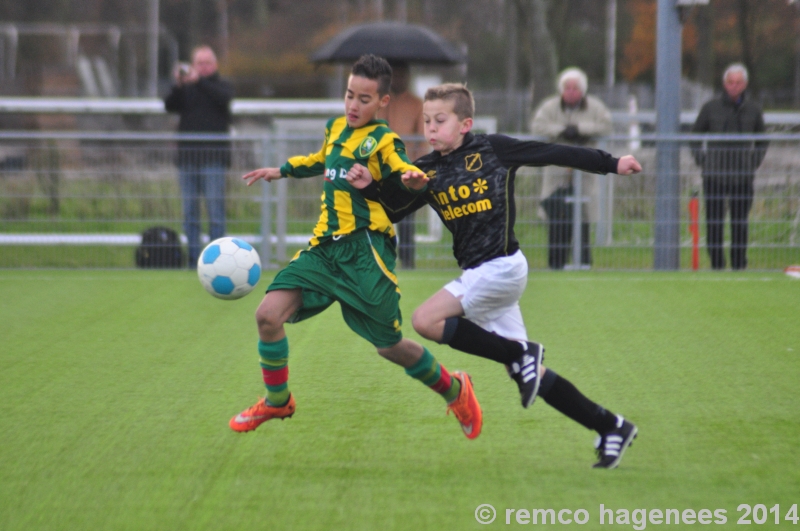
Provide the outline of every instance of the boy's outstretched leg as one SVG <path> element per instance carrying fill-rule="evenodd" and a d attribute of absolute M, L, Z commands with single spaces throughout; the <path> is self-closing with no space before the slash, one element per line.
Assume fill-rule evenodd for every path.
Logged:
<path fill-rule="evenodd" d="M 378 352 L 387 359 L 404 367 L 408 375 L 420 381 L 442 396 L 448 404 L 448 413 L 452 411 L 460 423 L 465 436 L 470 439 L 476 438 L 480 435 L 482 427 L 482 414 L 480 406 L 475 395 L 469 375 L 460 371 L 456 371 L 451 374 L 444 366 L 440 364 L 428 350 L 420 345 L 407 339 L 403 339 L 391 348 L 379 348 Z"/>
<path fill-rule="evenodd" d="M 264 298 L 256 313 L 259 335 L 258 349 L 263 379 L 267 391 L 265 399 L 259 399 L 257 403 L 230 419 L 229 425 L 234 431 L 241 432 L 252 431 L 264 422 L 276 418 L 290 418 L 295 412 L 295 401 L 288 388 L 288 360 L 289 348 L 283 325 L 301 304 L 301 296 L 299 290 L 276 290 L 268 293 Z"/>
<path fill-rule="evenodd" d="M 622 417 L 611 412 L 587 398 L 570 382 L 557 374 L 551 369 L 545 369 L 541 379 L 539 394 L 547 403 L 557 410 L 585 427 L 598 433 L 598 437 L 595 444 L 599 460 L 594 464 L 594 468 L 613 468 L 617 467 L 625 451 L 637 436 L 638 430 L 636 426 Z"/>
<path fill-rule="evenodd" d="M 462 316 L 464 312 L 460 300 L 444 288 L 431 297 L 416 310 L 412 318 L 412 324 L 416 331 L 424 337 L 463 352 L 499 362 L 507 366 L 509 374 L 518 384 L 522 406 L 526 408 L 532 404 L 537 394 L 539 386 L 539 369 L 545 349 L 537 343 L 507 339 L 495 333 L 488 331 Z"/>
<path fill-rule="evenodd" d="M 544 348 L 541 344 L 533 342 L 512 340 L 488 331 L 469 320 L 462 317 L 450 317 L 445 320 L 441 341 L 460 351 L 493 360 L 506 365 L 509 376 L 517 383 L 521 399 L 521 404 L 525 409 L 532 405 L 537 395 L 540 384 L 540 369 L 543 358 Z"/>
<path fill-rule="evenodd" d="M 263 378 L 267 391 L 266 399 L 259 399 L 257 403 L 231 419 L 229 425 L 234 431 L 241 432 L 251 431 L 257 428 L 262 423 L 274 418 L 282 419 L 291 417 L 295 410 L 295 401 L 288 389 L 288 342 L 285 336 L 280 340 L 273 342 L 266 342 L 259 340 L 258 347 Z"/>

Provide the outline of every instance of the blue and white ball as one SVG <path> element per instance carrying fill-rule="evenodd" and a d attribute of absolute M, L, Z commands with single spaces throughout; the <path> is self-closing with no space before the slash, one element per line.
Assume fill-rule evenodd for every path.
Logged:
<path fill-rule="evenodd" d="M 200 282 L 209 293 L 217 298 L 229 300 L 238 299 L 248 294 L 254 289 L 260 278 L 261 272 L 261 265 L 260 258 L 255 249 L 249 244 L 241 239 L 229 237 L 224 237 L 213 241 L 206 246 L 198 260 L 197 269 Z"/>

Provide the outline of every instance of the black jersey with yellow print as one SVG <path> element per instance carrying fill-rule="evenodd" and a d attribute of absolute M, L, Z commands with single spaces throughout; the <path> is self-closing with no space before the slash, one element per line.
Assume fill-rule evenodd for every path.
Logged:
<path fill-rule="evenodd" d="M 519 167 L 553 165 L 575 168 L 592 173 L 615 173 L 619 161 L 604 151 L 580 147 L 521 140 L 498 134 L 487 135 L 467 133 L 460 147 L 445 155 L 435 151 L 416 160 L 415 163 L 430 179 L 422 195 L 413 196 L 391 183 L 377 184 L 373 193 L 395 222 L 427 203 L 434 209 L 453 236 L 453 251 L 460 268 L 469 269 L 498 257 L 511 255 L 520 248 L 514 232 L 516 209 L 514 194 L 516 172 Z"/>
<path fill-rule="evenodd" d="M 347 172 L 356 162 L 367 167 L 376 181 L 391 179 L 399 181 L 400 175 L 409 170 L 416 170 L 407 157 L 405 147 L 399 136 L 390 129 L 384 120 L 373 120 L 358 129 L 348 126 L 345 116 L 329 120 L 326 125 L 324 143 L 319 152 L 305 156 L 293 156 L 280 169 L 282 175 L 298 178 L 324 175 L 321 213 L 309 244 L 313 246 L 331 237 L 349 234 L 361 229 L 367 229 L 394 236 L 394 229 L 380 202 L 366 199 L 359 190 L 350 185 L 346 179 Z"/>

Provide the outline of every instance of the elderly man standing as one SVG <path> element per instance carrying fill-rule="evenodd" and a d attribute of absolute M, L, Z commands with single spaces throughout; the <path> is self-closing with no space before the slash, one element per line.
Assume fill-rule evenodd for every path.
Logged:
<path fill-rule="evenodd" d="M 201 251 L 201 218 L 200 197 L 205 196 L 209 222 L 209 234 L 211 241 L 225 235 L 225 175 L 230 162 L 230 143 L 226 141 L 186 141 L 178 143 L 178 166 L 184 218 L 184 228 L 188 241 L 189 268 L 194 267 Z M 192 65 L 177 66 L 174 73 L 175 84 L 165 100 L 166 111 L 180 114 L 178 131 L 183 133 L 227 134 L 231 123 L 230 103 L 233 97 L 233 86 L 219 76 L 217 58 L 209 46 L 199 46 L 192 51 Z"/>
<path fill-rule="evenodd" d="M 612 125 L 610 112 L 600 99 L 587 95 L 588 83 L 586 74 L 580 68 L 568 68 L 559 75 L 557 86 L 560 93 L 545 100 L 534 113 L 530 128 L 533 134 L 543 136 L 551 142 L 594 147 L 594 139 L 612 133 Z M 545 168 L 542 192 L 543 206 L 548 218 L 548 266 L 553 269 L 562 269 L 565 265 L 572 241 L 572 220 L 563 198 L 573 195 L 572 182 L 574 170 L 549 165 Z M 581 265 L 591 265 L 591 256 L 589 242 L 589 222 L 597 222 L 598 213 L 597 189 L 594 175 L 585 175 L 582 179 L 582 195 L 590 197 L 589 207 L 583 206 L 581 231 L 582 241 Z"/>
<path fill-rule="evenodd" d="M 767 147 L 766 141 L 750 142 L 727 141 L 723 142 L 709 142 L 705 150 L 695 144 L 693 151 L 695 160 L 702 169 L 707 228 L 707 246 L 713 270 L 723 270 L 726 264 L 723 250 L 725 206 L 730 209 L 731 227 L 731 242 L 730 253 L 732 270 L 745 269 L 747 265 L 748 219 L 753 201 L 755 172 L 763 160 Z M 748 71 L 742 64 L 736 63 L 729 66 L 723 74 L 724 95 L 704 104 L 692 129 L 693 133 L 748 134 L 765 132 L 763 114 L 759 106 L 747 98 L 745 93 L 748 83 Z"/>

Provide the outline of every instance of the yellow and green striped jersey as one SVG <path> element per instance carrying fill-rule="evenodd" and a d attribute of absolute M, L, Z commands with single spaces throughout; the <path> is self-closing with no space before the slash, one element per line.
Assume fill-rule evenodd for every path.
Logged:
<path fill-rule="evenodd" d="M 351 128 L 344 117 L 330 119 L 326 125 L 324 142 L 319 152 L 303 156 L 291 157 L 280 169 L 282 175 L 300 178 L 324 175 L 321 213 L 309 244 L 313 246 L 331 237 L 345 235 L 364 228 L 394 236 L 393 226 L 380 203 L 365 199 L 358 189 L 351 186 L 344 177 L 355 162 L 367 167 L 376 181 L 389 178 L 398 179 L 407 170 L 419 170 L 409 162 L 403 141 L 390 129 L 384 120 L 373 120 L 358 129 Z"/>

